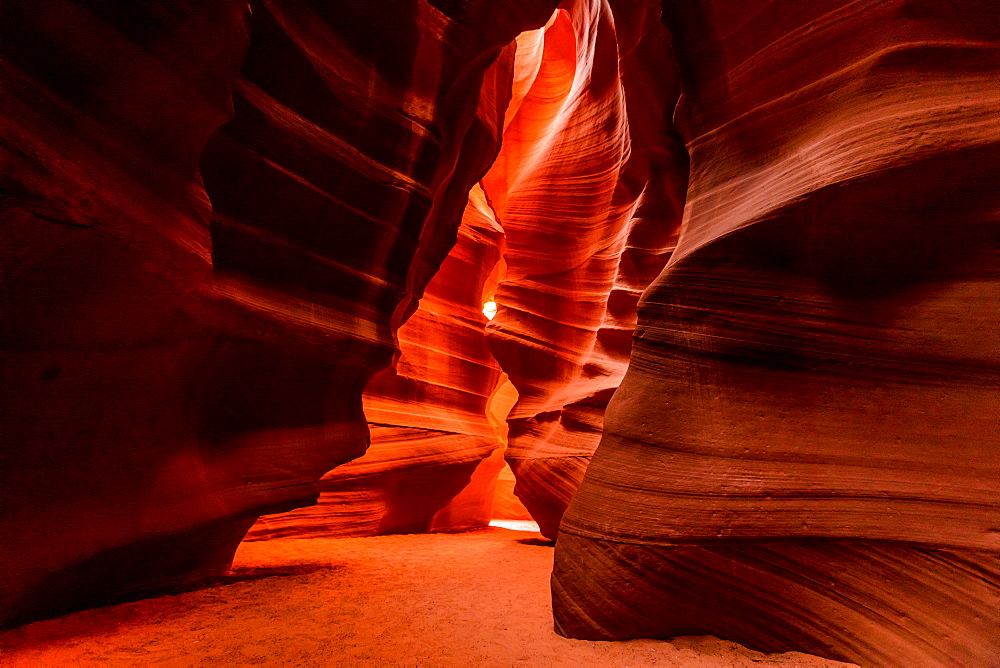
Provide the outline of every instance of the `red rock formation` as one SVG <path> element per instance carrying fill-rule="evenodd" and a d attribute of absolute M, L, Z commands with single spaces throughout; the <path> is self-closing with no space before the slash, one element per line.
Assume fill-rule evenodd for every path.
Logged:
<path fill-rule="evenodd" d="M 691 181 L 679 244 L 665 271 L 643 298 L 630 370 L 608 409 L 604 438 L 562 524 L 553 579 L 554 612 L 560 633 L 589 638 L 715 634 L 768 652 L 792 649 L 873 665 L 995 665 L 1000 659 L 1000 508 L 997 501 L 998 314 L 997 178 L 1000 174 L 1000 19 L 992 3 L 918 1 L 797 3 L 676 0 L 665 4 L 684 85 L 675 119 L 691 154 Z"/>
<path fill-rule="evenodd" d="M 3 451 L 0 460 L 0 625 L 220 570 L 257 516 L 324 501 L 315 511 L 274 519 L 262 531 L 365 533 L 455 528 L 482 523 L 499 467 L 497 403 L 518 389 L 508 457 L 518 477 L 518 492 L 551 537 L 608 417 L 603 442 L 563 522 L 552 585 L 557 628 L 566 635 L 595 638 L 712 633 L 770 651 L 797 649 L 866 663 L 991 665 L 1000 662 L 1000 514 L 997 505 L 998 212 L 1000 20 L 985 0 L 666 1 L 676 63 L 652 1 L 596 0 L 558 0 L 412 0 L 387 7 L 369 0 L 254 0 L 252 17 L 241 0 L 0 0 L 0 190 L 3 194 Z M 479 306 L 493 291 L 502 308 L 486 335 L 511 387 L 485 350 Z M 673 251 L 668 268 L 645 294 L 628 376 L 635 299 Z M 483 183 L 489 204 L 468 194 L 500 151 Z M 395 370 L 368 382 L 396 356 Z M 675 234 L 685 188 L 684 227 Z"/>
<path fill-rule="evenodd" d="M 481 461 L 473 473 L 468 485 L 442 509 L 434 516 L 431 528 L 435 531 L 453 531 L 485 527 L 494 519 L 531 520 L 530 514 L 514 493 L 514 476 L 504 457 L 508 440 L 508 426 L 506 420 L 518 396 L 516 390 L 505 374 L 501 374 L 501 379 L 487 401 L 487 417 L 497 440 L 498 447 L 485 459 Z"/>
<path fill-rule="evenodd" d="M 252 27 L 244 1 L 6 0 L 0 4 L 0 144 L 4 200 L 4 379 L 2 487 L 0 624 L 221 569 L 257 515 L 314 502 L 320 475 L 364 452 L 367 436 L 360 389 L 393 355 L 395 334 L 452 245 L 469 191 L 496 155 L 510 72 L 487 70 L 516 35 L 547 20 L 554 1 L 408 2 L 393 11 L 359 0 L 332 3 L 292 0 L 253 2 Z"/>
<path fill-rule="evenodd" d="M 239 2 L 173 3 L 4 2 L 0 9 L 0 144 L 4 200 L 3 225 L 4 370 L 0 555 L 5 584 L 0 590 L 0 622 L 30 614 L 146 581 L 223 567 L 251 522 L 242 515 L 249 499 L 228 497 L 242 471 L 255 469 L 226 448 L 201 450 L 186 394 L 200 367 L 211 357 L 223 318 L 212 311 L 199 291 L 211 269 L 208 209 L 198 170 L 203 145 L 231 113 L 230 97 L 248 39 L 246 7 Z M 173 535 L 165 547 L 156 539 Z"/>
<path fill-rule="evenodd" d="M 364 411 L 371 428 L 371 445 L 364 456 L 330 471 L 319 481 L 320 497 L 318 505 L 261 518 L 248 540 L 284 536 L 357 536 L 430 530 L 436 514 L 469 484 L 471 475 L 489 455 L 503 445 L 496 421 L 488 418 L 487 404 L 502 375 L 486 345 L 483 303 L 493 290 L 504 237 L 477 185 L 469 199 L 456 244 L 425 291 L 418 310 L 398 331 L 399 356 L 393 367 L 373 377 L 364 393 Z M 490 519 L 491 482 L 500 467 L 486 465 L 480 473 L 475 498 L 485 507 L 467 508 L 435 523 L 440 530 L 486 525 Z M 510 67 L 509 59 L 493 67 Z"/>
<path fill-rule="evenodd" d="M 677 92 L 676 77 L 670 76 L 668 34 L 658 19 L 658 8 L 650 3 L 620 3 L 623 29 L 608 3 L 600 0 L 565 2 L 543 31 L 519 37 L 517 75 L 500 157 L 482 182 L 509 239 L 505 256 L 507 271 L 496 296 L 501 309 L 488 330 L 492 349 L 522 397 L 511 414 L 510 442 L 506 456 L 517 478 L 516 493 L 537 520 L 544 535 L 554 539 L 562 515 L 600 439 L 605 405 L 626 371 L 638 295 L 660 271 L 673 246 L 686 177 L 686 155 L 668 120 Z M 635 96 L 626 113 L 625 93 Z"/>

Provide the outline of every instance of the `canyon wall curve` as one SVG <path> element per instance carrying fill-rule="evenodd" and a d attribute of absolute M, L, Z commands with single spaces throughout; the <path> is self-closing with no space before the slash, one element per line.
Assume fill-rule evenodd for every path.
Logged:
<path fill-rule="evenodd" d="M 257 516 L 315 503 L 323 473 L 364 453 L 369 439 L 360 396 L 369 378 L 392 362 L 396 335 L 456 240 L 469 192 L 494 159 L 510 87 L 508 66 L 517 34 L 544 25 L 556 2 L 469 2 L 442 8 L 414 0 L 389 15 L 367 2 L 318 3 L 309 0 L 84 2 L 10 0 L 2 3 L 3 144 L 5 363 L 4 423 L 3 490 L 1 559 L 7 580 L 0 594 L 0 623 L 11 623 L 221 571 Z"/>
<path fill-rule="evenodd" d="M 682 232 L 668 266 L 642 298 L 631 365 L 608 410 L 602 442 L 561 525 L 552 583 L 557 628 L 569 637 L 614 638 L 711 633 L 766 651 L 793 649 L 868 665 L 993 665 L 999 658 L 1000 565 L 997 432 L 998 204 L 1000 21 L 986 3 L 869 2 L 808 4 L 676 0 L 663 5 L 684 85 L 674 118 L 692 159 Z"/>
<path fill-rule="evenodd" d="M 251 0 L 0 0 L 0 291 L 3 391 L 0 396 L 0 627 L 149 592 L 225 572 L 241 540 L 463 530 L 483 526 L 497 514 L 530 515 L 556 547 L 551 585 L 555 629 L 564 636 L 597 640 L 711 634 L 766 651 L 802 651 L 866 665 L 995 665 L 1000 663 L 1000 429 L 1000 233 L 1000 11 L 986 0 L 400 0 Z M 521 502 L 493 501 L 505 461 Z"/>

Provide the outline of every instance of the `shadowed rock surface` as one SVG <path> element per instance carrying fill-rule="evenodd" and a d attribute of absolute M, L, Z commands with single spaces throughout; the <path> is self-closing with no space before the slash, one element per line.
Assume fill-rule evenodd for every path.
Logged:
<path fill-rule="evenodd" d="M 3 391 L 0 400 L 0 624 L 7 625 L 221 572 L 252 524 L 255 538 L 454 530 L 486 523 L 505 455 L 521 497 L 547 537 L 559 535 L 552 585 L 556 629 L 569 637 L 606 639 L 712 633 L 764 651 L 802 651 L 871 665 L 1000 664 L 1000 532 L 998 435 L 1000 242 L 1000 9 L 987 0 L 666 0 L 625 0 L 0 0 L 0 221 Z M 500 307 L 489 326 L 479 308 L 490 299 Z M 507 450 L 504 418 L 517 393 Z M 507 498 L 495 512 L 517 516 L 520 509 Z"/>
<path fill-rule="evenodd" d="M 392 368 L 377 374 L 365 389 L 364 408 L 371 432 L 371 445 L 364 456 L 328 472 L 319 482 L 320 498 L 317 505 L 261 518 L 247 539 L 259 539 L 283 536 L 358 536 L 487 526 L 492 516 L 493 479 L 502 465 L 502 452 L 485 462 L 496 449 L 504 447 L 499 421 L 488 418 L 488 405 L 503 373 L 487 348 L 482 305 L 495 286 L 504 235 L 491 214 L 480 189 L 476 188 L 465 211 L 457 242 L 426 289 L 416 312 L 397 332 L 400 353 Z M 479 501 L 435 521 L 435 515 L 471 483 L 472 473 L 482 466 L 478 489 L 468 491 Z"/>
<path fill-rule="evenodd" d="M 381 3 L 281 1 L 238 2 L 9 0 L 0 4 L 3 180 L 5 354 L 3 461 L 0 622 L 12 622 L 131 590 L 222 570 L 257 515 L 314 503 L 323 473 L 364 453 L 368 436 L 360 395 L 367 380 L 392 360 L 395 335 L 453 244 L 470 189 L 495 159 L 509 87 L 504 68 L 490 69 L 519 33 L 545 23 L 555 2 L 469 2 L 442 12 L 427 2 L 406 2 L 387 13 Z"/>
<path fill-rule="evenodd" d="M 643 296 L 630 368 L 608 411 L 603 440 L 562 524 L 552 584 L 557 629 L 571 637 L 608 638 L 711 632 L 769 652 L 791 648 L 869 665 L 994 665 L 1000 658 L 1000 563 L 997 436 L 998 383 L 998 203 L 1000 24 L 995 7 L 983 2 L 677 2 L 664 4 L 684 86 L 674 119 L 691 155 L 691 180 L 679 243 L 664 272 Z"/>

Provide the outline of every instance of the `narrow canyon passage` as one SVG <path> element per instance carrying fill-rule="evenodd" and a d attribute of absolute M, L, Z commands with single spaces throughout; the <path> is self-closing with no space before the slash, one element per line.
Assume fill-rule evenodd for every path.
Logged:
<path fill-rule="evenodd" d="M 0 664 L 25 667 L 67 665 L 292 665 L 303 666 L 402 665 L 415 666 L 698 666 L 725 668 L 757 666 L 827 666 L 846 665 L 797 653 L 766 655 L 711 637 L 613 642 L 570 640 L 553 634 L 548 584 L 554 548 L 537 533 L 492 528 L 460 534 L 417 534 L 338 539 L 281 539 L 242 543 L 232 571 L 218 586 L 82 612 L 0 633 Z"/>
<path fill-rule="evenodd" d="M 116 664 L 727 665 L 1000 666 L 1000 1 L 968 0 L 0 0 L 0 648 L 0 665 Z M 533 523 L 533 536 L 490 527 L 497 518 Z"/>

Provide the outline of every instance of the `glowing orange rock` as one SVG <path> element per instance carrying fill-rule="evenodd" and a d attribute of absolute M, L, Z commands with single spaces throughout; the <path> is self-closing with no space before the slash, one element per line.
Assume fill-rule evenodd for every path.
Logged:
<path fill-rule="evenodd" d="M 507 458 L 517 478 L 516 492 L 548 537 L 554 538 L 561 517 L 600 438 L 604 407 L 626 371 L 637 296 L 659 272 L 672 249 L 686 177 L 686 155 L 667 119 L 678 89 L 668 67 L 644 62 L 669 52 L 668 32 L 654 20 L 651 4 L 623 9 L 633 27 L 627 29 L 621 53 L 615 19 L 607 2 L 587 1 L 564 3 L 544 29 L 519 37 L 513 98 L 506 117 L 503 150 L 482 183 L 507 236 L 506 271 L 496 295 L 501 308 L 488 328 L 491 348 L 521 395 L 511 415 Z M 625 93 L 634 89 L 637 100 L 626 112 Z M 619 76 L 619 55 L 626 79 Z"/>
<path fill-rule="evenodd" d="M 495 271 L 501 255 L 503 235 L 477 185 L 469 199 L 456 244 L 425 291 L 419 307 L 396 334 L 400 351 L 393 367 L 373 377 L 364 393 L 364 411 L 371 428 L 371 444 L 364 456 L 330 471 L 319 481 L 320 497 L 317 505 L 261 518 L 248 539 L 284 536 L 355 536 L 484 526 L 489 522 L 492 482 L 503 463 L 480 466 L 504 442 L 487 413 L 489 399 L 501 380 L 501 371 L 487 348 L 484 329 L 487 319 L 480 309 L 495 286 Z M 435 515 L 472 482 L 479 493 L 468 490 L 464 511 L 453 509 L 435 523 Z"/>

